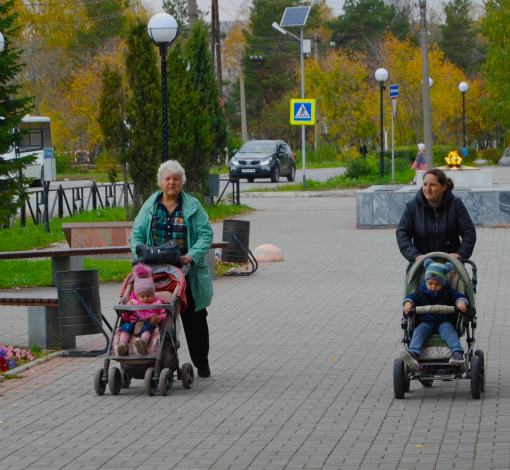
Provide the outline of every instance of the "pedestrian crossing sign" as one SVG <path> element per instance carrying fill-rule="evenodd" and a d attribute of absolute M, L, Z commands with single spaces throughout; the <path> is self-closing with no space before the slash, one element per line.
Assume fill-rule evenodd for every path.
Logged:
<path fill-rule="evenodd" d="M 315 99 L 292 99 L 290 107 L 290 123 L 293 125 L 315 125 L 316 121 L 315 114 Z"/>

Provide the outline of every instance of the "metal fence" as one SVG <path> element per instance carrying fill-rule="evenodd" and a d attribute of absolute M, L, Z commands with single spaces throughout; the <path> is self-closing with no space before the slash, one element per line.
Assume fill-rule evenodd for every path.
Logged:
<path fill-rule="evenodd" d="M 27 209 L 35 225 L 48 221 L 52 219 L 56 209 L 58 218 L 63 218 L 66 211 L 69 217 L 83 211 L 93 210 L 123 206 L 124 196 L 124 183 L 106 184 L 97 184 L 94 182 L 89 186 L 84 186 L 68 188 L 64 189 L 61 184 L 57 189 L 50 189 L 49 185 L 45 188 L 29 192 L 20 209 L 19 216 L 22 227 L 26 227 Z M 133 202 L 132 188 L 134 183 L 128 183 L 128 202 Z M 13 226 L 16 216 L 10 220 L 9 228 Z M 31 200 L 35 195 L 35 201 Z M 47 218 L 43 215 L 47 212 Z"/>

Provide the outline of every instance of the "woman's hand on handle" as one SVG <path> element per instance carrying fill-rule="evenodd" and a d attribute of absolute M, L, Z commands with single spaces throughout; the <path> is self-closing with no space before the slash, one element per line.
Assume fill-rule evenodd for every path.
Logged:
<path fill-rule="evenodd" d="M 450 255 L 456 257 L 454 258 L 460 259 L 461 257 L 462 256 L 457 253 L 450 253 Z"/>
<path fill-rule="evenodd" d="M 193 259 L 191 257 L 184 255 L 185 256 L 181 256 L 181 260 L 183 265 L 193 264 Z"/>

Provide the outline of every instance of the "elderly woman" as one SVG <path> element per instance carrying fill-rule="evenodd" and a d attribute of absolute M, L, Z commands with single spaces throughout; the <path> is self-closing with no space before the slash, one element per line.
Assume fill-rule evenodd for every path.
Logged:
<path fill-rule="evenodd" d="M 182 264 L 190 264 L 190 271 L 186 278 L 187 310 L 180 313 L 191 359 L 200 377 L 209 377 L 211 373 L 208 360 L 209 346 L 209 334 L 206 308 L 210 305 L 213 293 L 212 279 L 204 257 L 212 244 L 213 233 L 207 214 L 197 199 L 193 198 L 182 189 L 186 180 L 185 171 L 179 162 L 170 160 L 163 163 L 158 170 L 158 185 L 161 189 L 147 199 L 135 220 L 130 239 L 130 245 L 134 255 L 138 243 L 158 246 L 173 239 L 180 244 Z"/>
<path fill-rule="evenodd" d="M 412 182 L 414 184 L 416 184 L 417 180 L 417 174 L 418 170 L 426 170 L 427 168 L 425 153 L 426 148 L 424 144 L 420 143 L 419 145 L 418 143 L 418 153 L 414 162 L 411 168 L 415 170 L 415 176 Z"/>
<path fill-rule="evenodd" d="M 396 232 L 397 242 L 402 255 L 411 263 L 429 252 L 444 252 L 459 258 L 469 259 L 472 254 L 476 241 L 476 231 L 471 218 L 463 202 L 452 193 L 455 183 L 440 169 L 431 169 L 424 174 L 423 185 L 422 189 L 418 191 L 414 199 L 408 202 L 406 206 Z"/>

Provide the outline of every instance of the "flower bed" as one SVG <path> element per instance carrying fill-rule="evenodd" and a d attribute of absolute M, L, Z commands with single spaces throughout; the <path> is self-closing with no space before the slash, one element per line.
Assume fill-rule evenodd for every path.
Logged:
<path fill-rule="evenodd" d="M 0 375 L 36 359 L 44 356 L 44 352 L 41 347 L 36 345 L 30 349 L 23 349 L 11 345 L 6 347 L 0 345 Z"/>

